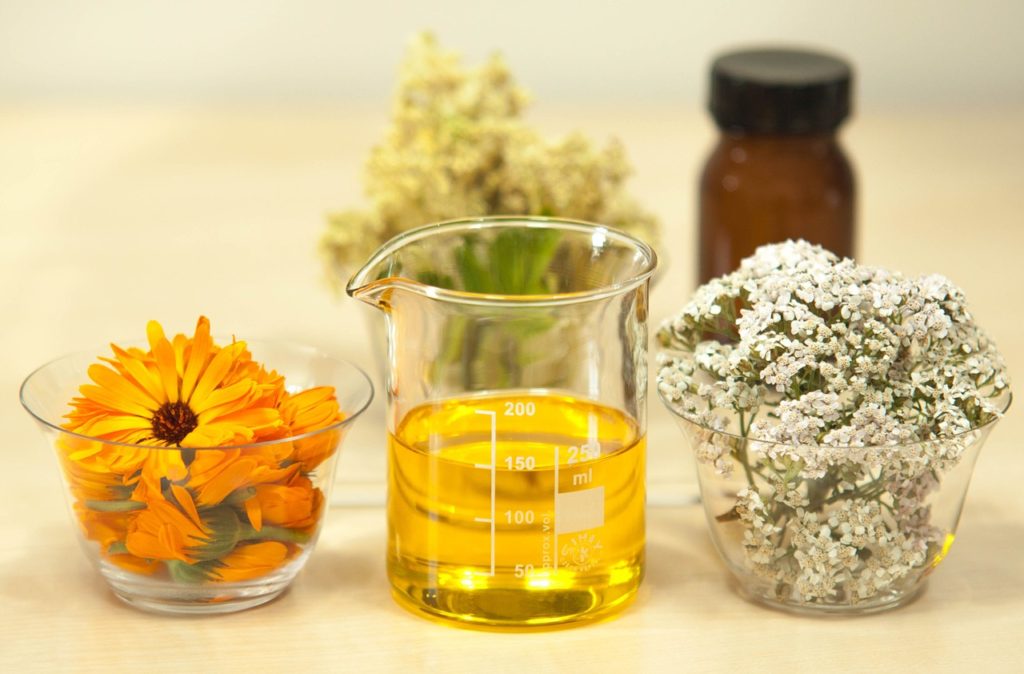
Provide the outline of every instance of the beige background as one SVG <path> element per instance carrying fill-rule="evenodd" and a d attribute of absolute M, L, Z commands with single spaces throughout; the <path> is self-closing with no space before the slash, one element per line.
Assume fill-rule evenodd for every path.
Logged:
<path fill-rule="evenodd" d="M 407 38 L 417 30 L 431 27 L 443 41 L 477 59 L 497 49 L 504 51 L 518 76 L 544 101 L 702 101 L 709 55 L 736 44 L 780 41 L 824 45 L 847 55 L 857 64 L 861 107 L 934 105 L 977 106 L 992 102 L 1024 101 L 1019 34 L 1024 21 L 1024 4 L 1015 0 L 862 0 L 858 2 L 807 0 L 735 0 L 724 2 L 685 0 L 578 1 L 574 0 L 383 0 L 371 3 L 348 0 L 103 0 L 1 0 L 0 13 L 0 97 L 90 98 L 173 101 L 267 101 L 380 100 L 391 91 L 393 73 Z"/>

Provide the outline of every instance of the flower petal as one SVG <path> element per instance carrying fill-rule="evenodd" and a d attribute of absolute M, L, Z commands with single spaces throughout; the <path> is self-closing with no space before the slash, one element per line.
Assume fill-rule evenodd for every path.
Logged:
<path fill-rule="evenodd" d="M 223 380 L 225 376 L 229 371 L 233 361 L 245 348 L 244 342 L 238 342 L 221 349 L 216 355 L 203 373 L 196 386 L 189 401 L 190 406 L 204 407 L 205 399 Z"/>
<path fill-rule="evenodd" d="M 116 395 L 106 388 L 92 385 L 83 385 L 79 389 L 83 396 L 111 410 L 142 417 L 148 419 L 152 417 L 154 409 L 151 402 L 149 407 L 138 404 L 125 397 Z"/>
<path fill-rule="evenodd" d="M 122 397 L 140 406 L 154 410 L 159 406 L 149 394 L 109 368 L 98 364 L 92 364 L 87 370 L 89 377 L 99 386 L 107 389 L 116 396 Z"/>
<path fill-rule="evenodd" d="M 247 516 L 254 530 L 258 532 L 262 529 L 262 512 L 259 500 L 257 497 L 253 496 L 246 500 L 244 504 Z"/>
<path fill-rule="evenodd" d="M 176 484 L 171 484 L 171 491 L 181 508 L 189 517 L 196 526 L 202 528 L 203 524 L 193 499 L 188 490 L 181 486 Z"/>
<path fill-rule="evenodd" d="M 175 364 L 177 376 L 179 379 L 184 375 L 185 351 L 191 340 L 183 334 L 176 334 L 171 343 L 175 357 Z"/>
<path fill-rule="evenodd" d="M 76 432 L 97 437 L 101 437 L 114 432 L 128 430 L 144 430 L 151 431 L 151 426 L 148 420 L 132 415 L 110 415 L 86 421 Z"/>
<path fill-rule="evenodd" d="M 220 560 L 224 567 L 217 569 L 218 576 L 225 581 L 238 581 L 256 578 L 270 572 L 285 562 L 289 555 L 289 547 L 282 543 L 274 541 L 265 541 L 261 542 L 239 545 L 234 551 Z"/>
<path fill-rule="evenodd" d="M 218 504 L 234 490 L 248 483 L 250 474 L 256 465 L 256 461 L 247 457 L 242 457 L 227 466 L 208 482 L 196 490 L 198 504 L 205 507 Z"/>
<path fill-rule="evenodd" d="M 203 422 L 202 413 L 216 407 L 228 405 L 233 402 L 240 402 L 242 406 L 249 402 L 249 396 L 256 386 L 252 380 L 246 379 L 226 387 L 216 389 L 204 398 L 201 402 L 197 401 L 191 403 L 190 407 L 200 418 L 200 423 Z"/>
<path fill-rule="evenodd" d="M 212 345 L 209 320 L 205 316 L 201 316 L 198 321 L 187 364 L 185 367 L 182 379 L 182 399 L 190 402 L 193 395 L 194 388 L 205 367 L 209 358 Z"/>
<path fill-rule="evenodd" d="M 149 342 L 151 351 L 155 351 L 157 344 L 161 341 L 166 339 L 163 329 L 159 322 L 151 319 L 147 324 L 147 338 Z"/>
<path fill-rule="evenodd" d="M 159 405 L 168 401 L 158 376 L 154 376 L 143 361 L 136 355 L 115 345 L 110 345 L 118 360 L 130 375 L 134 383 L 141 388 Z"/>
<path fill-rule="evenodd" d="M 174 349 L 169 341 L 162 339 L 153 348 L 163 387 L 166 393 L 169 402 L 177 402 L 179 398 L 179 382 Z"/>

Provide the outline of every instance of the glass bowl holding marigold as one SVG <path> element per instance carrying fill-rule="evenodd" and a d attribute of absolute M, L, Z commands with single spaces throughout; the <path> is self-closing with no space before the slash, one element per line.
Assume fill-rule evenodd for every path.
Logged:
<path fill-rule="evenodd" d="M 190 373 L 188 360 L 199 349 L 179 335 L 161 360 L 147 344 L 120 349 L 103 365 L 97 363 L 98 350 L 69 355 L 48 363 L 29 375 L 21 387 L 21 400 L 56 451 L 70 508 L 83 549 L 117 596 L 132 606 L 155 612 L 196 614 L 233 612 L 266 603 L 284 592 L 312 553 L 325 515 L 339 448 L 349 427 L 373 399 L 373 387 L 362 369 L 305 346 L 260 341 L 232 342 L 222 349 L 212 347 Z M 127 414 L 105 414 L 75 427 L 74 417 L 97 400 Z M 248 380 L 239 374 L 239 363 L 224 354 L 273 367 Z M 251 442 L 231 442 L 251 435 Z"/>

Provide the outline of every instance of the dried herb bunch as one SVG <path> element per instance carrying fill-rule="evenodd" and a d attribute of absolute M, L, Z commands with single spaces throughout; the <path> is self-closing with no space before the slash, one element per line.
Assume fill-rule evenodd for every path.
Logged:
<path fill-rule="evenodd" d="M 601 149 L 578 132 L 551 143 L 536 132 L 521 117 L 529 95 L 518 86 L 501 57 L 496 54 L 479 67 L 466 67 L 457 53 L 443 50 L 430 34 L 421 34 L 414 40 L 402 67 L 390 125 L 382 142 L 373 148 L 365 167 L 365 191 L 371 205 L 366 209 L 348 210 L 330 215 L 320 246 L 335 279 L 341 278 L 386 240 L 413 227 L 454 218 L 491 215 L 541 215 L 592 221 L 626 230 L 644 239 L 656 236 L 656 220 L 625 193 L 624 184 L 631 171 L 621 144 L 614 139 Z"/>

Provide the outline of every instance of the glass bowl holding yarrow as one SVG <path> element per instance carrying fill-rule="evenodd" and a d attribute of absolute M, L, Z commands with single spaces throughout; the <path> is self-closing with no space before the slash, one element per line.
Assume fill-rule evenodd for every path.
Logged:
<path fill-rule="evenodd" d="M 901 606 L 919 594 L 929 576 L 950 552 L 978 451 L 1012 400 L 1005 364 L 994 344 L 974 322 L 962 291 L 939 274 L 915 278 L 855 263 L 800 240 L 761 247 L 734 272 L 700 287 L 692 301 L 660 328 L 658 391 L 695 453 L 702 498 L 713 541 L 743 596 L 776 608 L 816 614 L 868 613 Z"/>
<path fill-rule="evenodd" d="M 138 608 L 165 613 L 225 613 L 267 603 L 284 591 L 311 555 L 323 522 L 338 450 L 348 428 L 369 404 L 374 391 L 361 369 L 305 346 L 263 341 L 213 340 L 208 319 L 200 317 L 193 335 L 167 336 L 156 321 L 149 322 L 146 342 L 111 346 L 111 356 L 97 358 L 100 349 L 62 357 L 35 370 L 21 386 L 21 400 L 56 451 L 70 508 L 83 549 L 117 597 Z"/>

